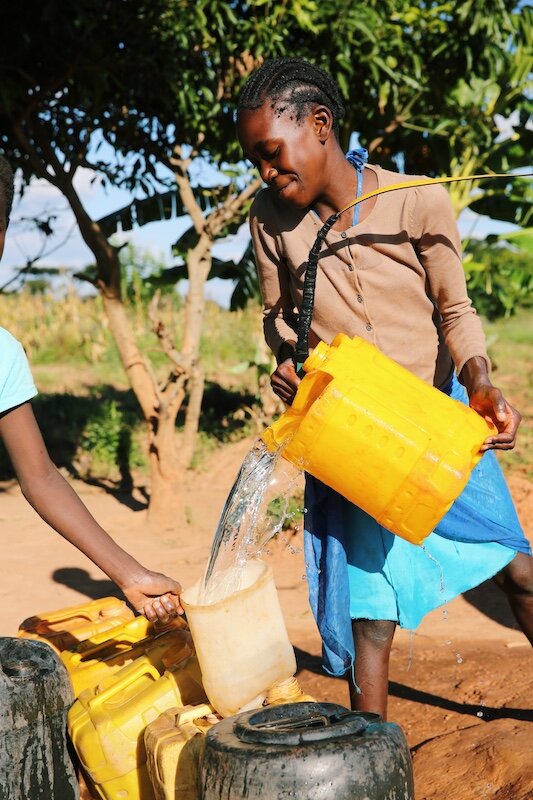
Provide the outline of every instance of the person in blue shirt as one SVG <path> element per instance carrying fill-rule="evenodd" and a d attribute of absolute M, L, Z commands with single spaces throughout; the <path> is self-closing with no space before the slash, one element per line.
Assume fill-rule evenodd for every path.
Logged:
<path fill-rule="evenodd" d="M 24 351 L 20 343 L 6 330 L 0 327 L 0 434 L 12 463 L 25 498 L 46 523 L 82 552 L 115 582 L 132 606 L 151 621 L 167 622 L 178 613 L 183 613 L 179 598 L 181 588 L 178 582 L 160 573 L 148 570 L 118 545 L 96 521 L 77 494 L 52 463 L 34 415 L 30 401 L 37 393 Z M 0 260 L 3 253 L 14 189 L 13 173 L 8 162 L 0 155 Z"/>

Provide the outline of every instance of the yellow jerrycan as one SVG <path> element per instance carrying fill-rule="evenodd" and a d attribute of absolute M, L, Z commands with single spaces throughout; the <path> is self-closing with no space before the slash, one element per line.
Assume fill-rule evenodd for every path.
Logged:
<path fill-rule="evenodd" d="M 205 743 L 205 733 L 221 719 L 207 703 L 198 705 L 171 709 L 163 713 L 146 727 L 144 737 L 147 760 L 147 768 L 153 791 L 155 800 L 199 800 L 199 774 Z"/>
<path fill-rule="evenodd" d="M 41 613 L 24 620 L 19 627 L 17 635 L 21 638 L 35 639 L 46 642 L 58 653 L 75 647 L 81 642 L 104 631 L 112 629 L 134 618 L 134 614 L 127 606 L 125 602 L 114 597 L 108 597 L 86 603 L 48 612 Z"/>
<path fill-rule="evenodd" d="M 494 429 L 472 409 L 429 385 L 384 355 L 373 345 L 360 338 L 338 334 L 330 346 L 321 342 L 304 363 L 305 376 L 299 386 L 293 404 L 261 436 L 270 452 L 279 448 L 285 458 L 323 482 L 371 515 L 383 527 L 415 544 L 420 544 L 430 534 L 464 488 L 474 467 L 481 458 L 480 445 Z"/>
<path fill-rule="evenodd" d="M 106 800 L 150 800 L 153 794 L 146 766 L 146 754 L 143 737 L 146 726 L 169 708 L 196 705 L 206 700 L 198 664 L 189 644 L 184 643 L 164 655 L 164 664 L 155 665 L 147 655 L 141 656 L 94 688 L 82 692 L 68 713 L 68 731 L 82 767 L 87 785 L 93 796 Z"/>
<path fill-rule="evenodd" d="M 69 674 L 76 698 L 82 691 L 94 687 L 142 655 L 146 655 L 154 665 L 162 665 L 165 655 L 174 650 L 181 644 L 188 644 L 192 651 L 192 640 L 186 624 L 182 618 L 177 618 L 165 625 L 151 623 L 143 616 L 139 616 L 115 628 L 103 632 L 80 643 L 75 649 L 62 651 L 60 657 Z"/>

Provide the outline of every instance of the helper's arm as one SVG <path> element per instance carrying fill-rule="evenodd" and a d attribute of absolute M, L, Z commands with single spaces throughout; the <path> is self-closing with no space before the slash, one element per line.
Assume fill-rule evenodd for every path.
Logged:
<path fill-rule="evenodd" d="M 82 552 L 100 568 L 118 585 L 134 608 L 145 615 L 150 621 L 158 620 L 165 621 L 183 611 L 178 601 L 181 588 L 176 581 L 161 574 L 146 569 L 115 542 L 96 521 L 68 482 L 64 479 L 51 461 L 30 404 L 27 402 L 0 415 L 0 435 L 4 442 L 16 473 L 24 496 L 44 521 Z"/>

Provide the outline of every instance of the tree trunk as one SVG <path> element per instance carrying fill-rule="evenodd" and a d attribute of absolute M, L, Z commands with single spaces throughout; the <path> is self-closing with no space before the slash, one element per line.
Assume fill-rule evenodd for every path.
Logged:
<path fill-rule="evenodd" d="M 115 296 L 107 296 L 105 289 L 101 291 L 103 302 L 104 310 L 109 323 L 109 328 L 118 350 L 119 356 L 129 382 L 141 407 L 144 416 L 147 421 L 152 419 L 158 415 L 158 401 L 156 389 L 145 360 L 138 347 L 122 300 Z"/>
<path fill-rule="evenodd" d="M 176 413 L 173 408 L 168 411 L 159 415 L 157 429 L 150 429 L 150 442 L 151 494 L 148 515 L 150 529 L 155 532 L 166 530 L 175 530 L 177 542 L 184 541 L 182 533 L 185 522 L 183 503 L 185 469 L 178 458 L 176 446 L 175 425 Z"/>
<path fill-rule="evenodd" d="M 129 382 L 140 405 L 147 424 L 148 436 L 151 490 L 148 515 L 151 527 L 168 530 L 182 512 L 183 486 L 183 473 L 177 456 L 175 442 L 175 421 L 184 396 L 182 385 L 168 387 L 175 397 L 169 402 L 160 392 L 146 360 L 137 345 L 120 292 L 120 276 L 121 268 L 117 249 L 110 244 L 98 225 L 89 218 L 72 186 L 63 190 L 74 212 L 84 240 L 95 256 L 97 264 L 100 290 L 109 327 Z"/>
<path fill-rule="evenodd" d="M 189 391 L 189 401 L 186 413 L 185 427 L 180 456 L 181 463 L 186 467 L 190 466 L 193 457 L 199 424 L 204 387 L 204 374 L 199 361 L 201 340 L 205 308 L 205 285 L 210 271 L 212 258 L 211 254 L 213 242 L 207 234 L 203 233 L 196 247 L 188 253 L 188 261 L 189 287 L 186 298 L 185 309 L 184 334 L 182 352 L 191 364 L 191 377 Z"/>
<path fill-rule="evenodd" d="M 180 461 L 184 466 L 189 467 L 193 459 L 199 426 L 203 396 L 204 392 L 205 378 L 204 372 L 200 365 L 196 365 L 193 369 L 191 377 L 188 384 L 189 390 L 189 396 L 184 428 L 180 451 Z"/>

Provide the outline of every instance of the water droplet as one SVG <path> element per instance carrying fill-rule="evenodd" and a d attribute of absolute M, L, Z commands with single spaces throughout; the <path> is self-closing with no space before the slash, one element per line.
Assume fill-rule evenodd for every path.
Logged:
<path fill-rule="evenodd" d="M 457 653 L 455 654 L 456 658 L 456 662 L 459 664 L 463 663 L 463 659 L 460 653 Z"/>
<path fill-rule="evenodd" d="M 482 718 L 483 716 L 483 711 L 478 711 L 477 713 L 476 711 L 476 716 Z"/>

